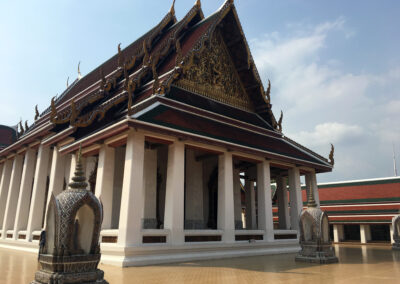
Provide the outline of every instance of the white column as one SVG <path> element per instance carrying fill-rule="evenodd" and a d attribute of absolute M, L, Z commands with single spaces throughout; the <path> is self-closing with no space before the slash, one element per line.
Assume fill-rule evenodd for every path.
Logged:
<path fill-rule="evenodd" d="M 243 229 L 242 218 L 241 194 L 241 192 L 240 171 L 236 169 L 234 170 L 233 171 L 233 177 L 234 197 L 234 207 L 235 225 L 235 229 Z"/>
<path fill-rule="evenodd" d="M 336 243 L 340 242 L 344 240 L 344 229 L 343 225 L 334 224 L 333 226 L 334 232 L 334 240 L 332 240 Z"/>
<path fill-rule="evenodd" d="M 112 215 L 113 193 L 114 176 L 115 160 L 115 149 L 106 145 L 102 145 L 99 152 L 99 156 L 97 172 L 95 194 L 101 201 L 103 205 L 103 218 L 102 229 L 112 229 Z"/>
<path fill-rule="evenodd" d="M 5 163 L 1 163 L 0 166 L 0 183 L 1 185 L 2 176 L 3 168 Z"/>
<path fill-rule="evenodd" d="M 273 222 L 272 205 L 271 192 L 270 169 L 270 164 L 267 160 L 257 164 L 257 184 L 258 206 L 258 229 L 264 230 L 264 241 L 272 242 L 274 239 Z"/>
<path fill-rule="evenodd" d="M 21 181 L 20 192 L 17 205 L 15 222 L 14 225 L 14 239 L 18 239 L 18 232 L 21 230 L 25 230 L 27 225 L 29 215 L 30 199 L 32 191 L 33 179 L 35 167 L 36 159 L 36 150 L 32 149 L 28 149 L 25 154 L 25 157 Z"/>
<path fill-rule="evenodd" d="M 289 181 L 290 201 L 290 219 L 291 229 L 296 230 L 300 229 L 299 228 L 299 218 L 303 208 L 303 204 L 301 187 L 300 178 L 300 173 L 298 168 L 291 168 L 288 172 L 289 176 L 288 177 Z"/>
<path fill-rule="evenodd" d="M 6 207 L 4 216 L 3 225 L 2 238 L 5 239 L 7 234 L 6 235 L 6 231 L 13 228 L 15 220 L 16 208 L 17 206 L 20 187 L 23 163 L 23 155 L 16 155 L 13 162 L 13 167 L 11 175 L 9 190 L 9 194 L 8 194 Z"/>
<path fill-rule="evenodd" d="M 122 246 L 138 245 L 142 243 L 142 238 L 141 234 L 144 202 L 144 177 L 143 173 L 144 157 L 144 134 L 130 130 L 127 139 L 125 159 L 124 172 L 122 191 L 120 212 L 118 244 Z"/>
<path fill-rule="evenodd" d="M 246 213 L 246 229 L 257 229 L 256 218 L 255 198 L 254 181 L 250 181 L 248 178 L 246 181 L 245 179 L 245 185 Z"/>
<path fill-rule="evenodd" d="M 47 177 L 49 162 L 49 156 L 50 148 L 40 145 L 38 153 L 35 172 L 34 183 L 32 192 L 31 203 L 29 214 L 27 229 L 27 240 L 32 242 L 32 232 L 36 230 L 41 230 L 42 228 L 43 211 L 45 204 L 46 185 L 47 181 Z"/>
<path fill-rule="evenodd" d="M 54 147 L 52 155 L 53 155 L 50 171 L 49 182 L 49 190 L 47 198 L 46 206 L 46 210 L 51 198 L 52 193 L 56 196 L 62 192 L 64 183 L 65 167 L 65 157 L 60 155 L 58 147 Z"/>
<path fill-rule="evenodd" d="M 360 235 L 361 243 L 365 244 L 366 243 L 371 240 L 371 235 L 370 226 L 368 225 L 360 225 Z"/>
<path fill-rule="evenodd" d="M 184 179 L 185 147 L 183 143 L 179 142 L 175 142 L 169 146 L 168 152 L 167 173 L 166 188 L 165 205 L 164 228 L 170 230 L 170 236 L 169 243 L 178 245 L 184 243 L 184 236 L 183 232 L 184 224 Z"/>
<path fill-rule="evenodd" d="M 287 192 L 286 179 L 283 177 L 278 177 L 277 180 L 277 189 L 278 207 L 279 225 L 279 229 L 289 229 L 290 227 L 290 219 L 288 205 L 288 197 Z"/>
<path fill-rule="evenodd" d="M 234 223 L 234 210 L 233 175 L 233 166 L 232 155 L 230 151 L 218 156 L 218 194 L 217 225 L 218 229 L 223 230 L 224 232 L 222 237 L 222 241 L 227 242 L 235 242 L 235 236 L 234 232 L 235 228 Z"/>
<path fill-rule="evenodd" d="M 13 164 L 13 160 L 7 160 L 4 165 L 3 168 L 1 181 L 0 186 L 0 230 L 2 230 L 3 226 L 3 222 L 5 210 L 7 202 L 8 193 Z"/>
<path fill-rule="evenodd" d="M 393 224 L 390 224 L 390 236 L 391 244 L 395 243 L 394 242 L 394 238 L 393 237 L 394 231 Z"/>
<path fill-rule="evenodd" d="M 186 152 L 185 172 L 186 176 L 185 180 L 186 184 L 185 189 L 185 229 L 204 229 L 203 214 L 203 163 L 200 161 L 196 161 L 195 152 L 191 149 L 187 149 Z"/>

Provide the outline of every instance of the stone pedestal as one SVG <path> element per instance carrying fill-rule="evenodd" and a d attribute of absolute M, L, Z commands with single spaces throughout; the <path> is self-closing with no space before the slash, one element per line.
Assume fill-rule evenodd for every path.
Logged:
<path fill-rule="evenodd" d="M 45 230 L 41 234 L 39 254 L 39 263 L 40 267 L 35 276 L 35 280 L 30 284 L 43 284 L 47 283 L 58 284 L 75 283 L 98 284 L 109 284 L 104 278 L 104 272 L 97 267 L 101 257 L 99 241 L 101 225 L 103 217 L 103 210 L 100 202 L 93 193 L 86 189 L 87 185 L 81 162 L 81 155 L 80 153 L 76 166 L 75 176 L 72 178 L 73 182 L 69 184 L 70 188 L 62 192 L 56 198 L 53 194 L 48 206 Z"/>
<path fill-rule="evenodd" d="M 317 263 L 334 263 L 338 262 L 338 258 L 335 256 L 335 252 L 331 244 L 329 233 L 329 220 L 327 214 L 317 207 L 313 195 L 313 191 L 310 186 L 309 191 L 309 197 L 308 208 L 302 211 L 299 224 L 300 234 L 300 240 L 301 250 L 298 254 L 295 259 L 297 261 Z"/>

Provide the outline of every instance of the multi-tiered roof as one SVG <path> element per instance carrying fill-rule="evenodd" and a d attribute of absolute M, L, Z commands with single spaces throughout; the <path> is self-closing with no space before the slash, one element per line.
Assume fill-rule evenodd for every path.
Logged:
<path fill-rule="evenodd" d="M 180 21 L 175 18 L 174 5 L 160 23 L 140 38 L 124 49 L 118 48 L 118 53 L 82 78 L 76 80 L 57 98 L 52 99 L 50 107 L 36 117 L 35 123 L 20 136 L 17 142 L 0 152 L 0 156 L 5 156 L 22 145 L 48 135 L 50 131 L 58 133 L 51 138 L 51 142 L 71 136 L 78 140 L 103 130 L 114 135 L 117 131 L 113 128 L 122 125 L 134 126 L 214 144 L 227 146 L 231 149 L 239 149 L 270 158 L 277 158 L 312 167 L 320 171 L 330 171 L 333 167 L 326 159 L 285 137 L 282 133 L 281 118 L 278 122 L 273 114 L 270 98 L 270 86 L 265 90 L 252 57 L 232 0 L 227 0 L 217 12 L 205 19 L 199 0 Z"/>

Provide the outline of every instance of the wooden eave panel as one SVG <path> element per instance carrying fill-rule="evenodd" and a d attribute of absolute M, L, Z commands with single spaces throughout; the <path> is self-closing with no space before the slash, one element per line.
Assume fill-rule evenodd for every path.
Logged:
<path fill-rule="evenodd" d="M 0 157 L 5 157 L 11 153 L 16 151 L 20 148 L 33 142 L 36 140 L 40 139 L 46 135 L 50 133 L 50 131 L 53 127 L 53 125 L 49 123 L 48 125 L 43 126 L 40 128 L 34 130 L 30 133 L 27 134 L 27 136 L 21 138 L 11 145 L 1 151 L 0 152 Z"/>
<path fill-rule="evenodd" d="M 254 113 L 252 113 L 239 109 L 233 107 L 210 99 L 200 95 L 194 94 L 182 89 L 177 87 L 173 87 L 167 97 L 194 107 L 226 116 L 259 127 L 264 128 L 271 136 L 281 137 L 282 134 L 277 132 L 273 130 L 271 126 Z"/>
<path fill-rule="evenodd" d="M 283 160 L 287 157 L 287 161 L 298 164 L 305 165 L 312 165 L 312 168 L 318 168 L 329 171 L 332 169 L 322 164 L 317 160 L 310 161 L 311 157 L 287 144 L 282 140 L 256 133 L 246 130 L 237 128 L 232 125 L 227 125 L 191 114 L 174 109 L 170 109 L 165 106 L 160 105 L 142 115 L 137 119 L 147 123 L 142 126 L 153 131 L 158 125 L 170 130 L 163 129 L 168 132 L 175 128 L 178 132 L 184 133 L 181 138 L 187 138 L 187 133 L 192 133 L 192 136 L 203 136 L 208 137 L 213 140 L 221 140 L 236 144 L 241 145 L 245 148 L 250 148 L 253 153 L 268 152 L 268 154 L 264 154 L 265 157 L 268 156 L 277 160 Z M 131 120 L 130 124 L 135 124 Z M 295 154 L 295 157 L 290 156 Z"/>

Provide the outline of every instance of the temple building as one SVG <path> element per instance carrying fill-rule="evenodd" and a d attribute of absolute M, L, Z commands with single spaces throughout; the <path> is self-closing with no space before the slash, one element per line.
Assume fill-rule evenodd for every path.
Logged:
<path fill-rule="evenodd" d="M 392 219 L 400 213 L 400 177 L 391 177 L 387 178 L 382 178 L 326 183 L 322 183 L 318 185 L 320 194 L 321 205 L 321 209 L 327 212 L 330 218 L 332 239 L 336 242 L 347 242 L 345 241 L 359 242 L 364 244 L 373 242 L 393 243 L 393 232 Z"/>
<path fill-rule="evenodd" d="M 270 83 L 264 88 L 251 54 L 232 0 L 228 0 L 213 14 L 205 18 L 199 0 L 179 22 L 175 17 L 174 6 L 155 27 L 124 49 L 119 46 L 115 55 L 85 76 L 80 76 L 59 96 L 52 99 L 48 108 L 40 114 L 36 108 L 35 123 L 21 127 L 16 141 L 0 151 L 0 246 L 37 252 L 40 233 L 45 224 L 47 207 L 52 195 L 58 195 L 66 189 L 75 168 L 77 150 L 82 146 L 84 170 L 91 190 L 102 202 L 104 213 L 101 234 L 102 262 L 119 266 L 128 266 L 199 259 L 292 252 L 299 251 L 298 229 L 299 217 L 303 207 L 300 179 L 304 175 L 307 188 L 313 191 L 317 207 L 319 200 L 316 174 L 332 171 L 333 165 L 333 152 L 328 160 L 288 138 L 282 133 L 282 116 L 277 120 L 272 111 Z M 277 183 L 277 195 L 278 213 L 282 220 L 279 228 L 274 228 L 271 183 Z M 242 208 L 242 189 L 244 193 L 245 208 Z"/>

